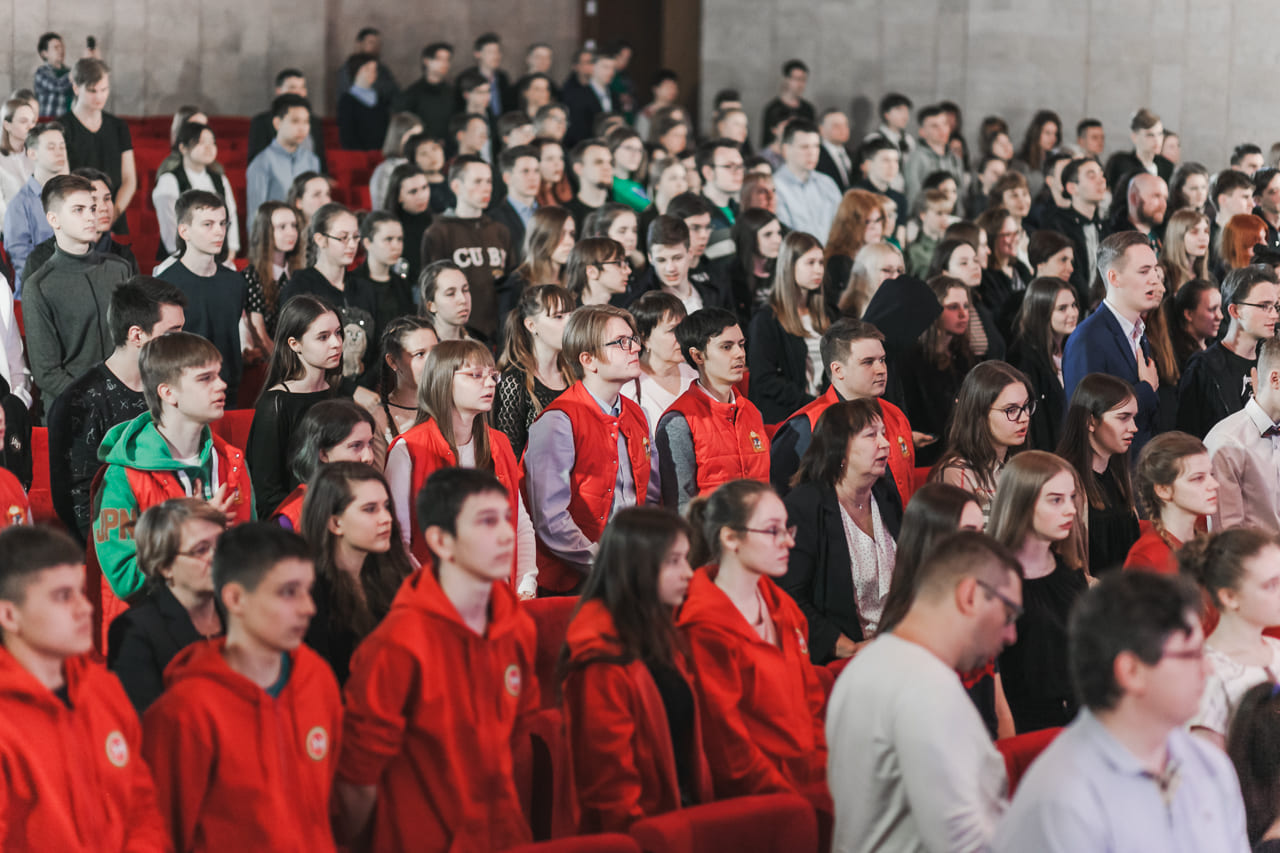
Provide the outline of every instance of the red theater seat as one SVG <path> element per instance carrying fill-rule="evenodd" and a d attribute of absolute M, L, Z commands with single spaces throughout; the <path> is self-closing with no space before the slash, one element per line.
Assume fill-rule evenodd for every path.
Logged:
<path fill-rule="evenodd" d="M 994 743 L 1005 760 L 1008 782 L 1008 794 L 1012 796 L 1021 778 L 1035 759 L 1057 736 L 1063 729 L 1051 728 L 999 739 Z"/>
<path fill-rule="evenodd" d="M 574 837 L 520 846 L 508 849 L 507 853 L 642 853 L 641 847 L 629 836 L 617 834 L 601 834 Z"/>
<path fill-rule="evenodd" d="M 552 597 L 522 601 L 522 606 L 534 621 L 537 628 L 537 646 L 536 673 L 541 689 L 542 707 L 551 708 L 557 705 L 556 696 L 557 689 L 556 667 L 573 611 L 578 602 L 578 597 Z"/>
<path fill-rule="evenodd" d="M 33 522 L 62 525 L 53 508 L 51 492 L 51 480 L 49 458 L 49 443 L 47 427 L 32 427 L 31 449 L 33 462 L 33 480 L 28 496 Z"/>
<path fill-rule="evenodd" d="M 700 853 L 704 851 L 732 851 L 736 853 L 811 853 L 819 847 L 817 819 L 813 808 L 805 798 L 794 794 L 774 794 L 735 798 L 683 809 L 659 816 L 638 821 L 631 827 L 630 834 L 646 853 Z"/>
<path fill-rule="evenodd" d="M 224 417 L 210 424 L 210 430 L 234 447 L 243 451 L 246 445 L 254 413 L 253 409 L 229 409 L 224 411 Z"/>

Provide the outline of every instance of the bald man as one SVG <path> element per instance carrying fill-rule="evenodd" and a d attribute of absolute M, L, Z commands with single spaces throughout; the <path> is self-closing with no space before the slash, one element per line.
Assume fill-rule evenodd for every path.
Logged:
<path fill-rule="evenodd" d="M 1161 177 L 1143 172 L 1134 176 L 1129 183 L 1126 197 L 1127 203 L 1123 208 L 1118 209 L 1111 219 L 1109 233 L 1132 230 L 1140 232 L 1147 237 L 1153 249 L 1158 253 L 1162 244 L 1164 219 L 1166 214 L 1169 193 L 1166 182 Z"/>

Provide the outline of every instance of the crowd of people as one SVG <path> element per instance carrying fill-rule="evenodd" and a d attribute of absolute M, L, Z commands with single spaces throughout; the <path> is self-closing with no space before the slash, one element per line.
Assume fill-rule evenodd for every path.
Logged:
<path fill-rule="evenodd" d="M 0 507 L 7 506 L 0 538 L 0 845 L 7 849 L 500 850 L 532 841 L 522 755 L 539 712 L 558 708 L 566 779 L 555 796 L 566 833 L 625 832 L 636 820 L 746 794 L 797 793 L 810 803 L 823 841 L 838 850 L 1280 850 L 1280 641 L 1267 634 L 1280 618 L 1280 158 L 1243 142 L 1219 171 L 1182 159 L 1178 139 L 1149 108 L 1134 112 L 1127 145 L 1109 155 L 1102 123 L 1036 111 L 1019 146 L 999 115 L 966 130 L 960 106 L 884 95 L 876 129 L 855 145 L 847 114 L 805 101 L 809 66 L 791 59 L 754 135 L 737 90 L 718 91 L 710 121 L 697 128 L 669 69 L 638 90 L 626 42 L 577 52 L 565 81 L 551 79 L 552 49 L 533 43 L 513 84 L 495 33 L 474 40 L 474 66 L 452 76 L 454 46 L 427 44 L 418 79 L 403 88 L 379 58 L 380 33 L 365 27 L 337 78 L 340 149 L 382 151 L 363 211 L 337 202 L 303 73 L 281 70 L 270 109 L 252 119 L 244 197 L 228 181 L 208 117 L 192 106 L 174 116 L 171 153 L 153 181 L 161 257 L 135 257 L 127 216 L 140 185 L 127 122 L 107 112 L 111 70 L 95 49 L 68 67 L 61 37 L 44 34 L 34 89 L 14 92 L 0 109 L 0 187 L 8 295 L 0 300 Z M 573 597 L 551 682 L 539 678 L 535 600 Z M 1060 730 L 1012 794 L 997 739 Z M 31 525 L 32 465 L 48 465 L 58 525 Z M 239 399 L 254 401 L 243 448 L 217 427 Z M 31 459 L 32 424 L 48 427 L 49 460 Z"/>

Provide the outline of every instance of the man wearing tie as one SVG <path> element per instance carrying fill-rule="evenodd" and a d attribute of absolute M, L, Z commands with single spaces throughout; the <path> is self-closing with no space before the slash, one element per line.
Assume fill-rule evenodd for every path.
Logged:
<path fill-rule="evenodd" d="M 1134 458 L 1152 436 L 1157 419 L 1159 381 L 1155 363 L 1150 359 L 1143 318 L 1148 312 L 1159 308 L 1164 291 L 1156 256 L 1145 236 L 1137 232 L 1128 231 L 1117 233 L 1105 239 L 1099 247 L 1097 268 L 1106 286 L 1106 297 L 1096 311 L 1080 324 L 1067 340 L 1063 360 L 1064 391 L 1069 401 L 1080 379 L 1091 373 L 1105 373 L 1125 380 L 1133 386 L 1139 409 L 1136 421 L 1138 429 L 1130 450 Z"/>
<path fill-rule="evenodd" d="M 860 176 L 853 174 L 852 162 L 846 147 L 850 137 L 849 119 L 840 110 L 832 108 L 822 112 L 819 127 L 822 144 L 817 170 L 831 177 L 836 183 L 842 193 L 848 190 L 852 182 Z"/>

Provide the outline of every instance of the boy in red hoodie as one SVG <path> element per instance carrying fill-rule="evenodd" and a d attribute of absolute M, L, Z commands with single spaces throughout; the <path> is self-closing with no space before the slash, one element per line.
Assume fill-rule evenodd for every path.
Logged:
<path fill-rule="evenodd" d="M 84 593 L 85 576 L 82 549 L 61 533 L 40 527 L 14 526 L 0 533 L 0 634 L 0 780 L 0 846 L 1 850 L 162 851 L 172 850 L 159 812 L 151 775 L 139 752 L 141 733 L 137 717 L 116 677 L 88 658 L 92 643 L 92 608 Z"/>
<path fill-rule="evenodd" d="M 372 851 L 442 851 L 470 853 L 505 849 L 532 840 L 514 783 L 512 743 L 523 734 L 523 722 L 540 707 L 535 668 L 536 629 L 507 583 L 516 540 L 509 493 L 493 474 L 475 469 L 445 468 L 432 473 L 417 498 L 417 518 L 434 561 L 404 581 L 388 615 L 355 651 L 345 692 L 347 714 L 337 788 L 345 838 L 368 838 Z"/>
<path fill-rule="evenodd" d="M 329 812 L 343 715 L 338 685 L 326 661 L 301 643 L 315 610 L 310 594 L 315 570 L 306 544 L 298 535 L 266 521 L 231 528 L 219 538 L 212 567 L 215 587 L 227 614 L 227 632 L 224 638 L 199 642 L 183 650 L 166 669 L 166 691 L 145 714 L 144 754 L 155 773 L 162 811 L 178 851 L 335 851 Z"/>

